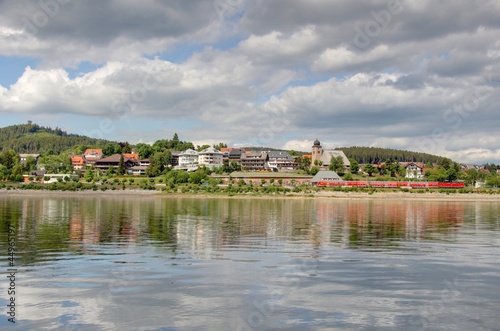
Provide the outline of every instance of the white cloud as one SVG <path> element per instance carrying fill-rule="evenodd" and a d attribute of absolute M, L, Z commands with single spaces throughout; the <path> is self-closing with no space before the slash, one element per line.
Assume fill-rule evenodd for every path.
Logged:
<path fill-rule="evenodd" d="M 160 129 L 150 130 L 145 123 L 158 123 L 181 132 L 185 138 L 200 141 L 226 141 L 232 143 L 301 147 L 316 138 L 339 145 L 371 145 L 406 149 L 419 148 L 440 130 L 455 139 L 432 144 L 436 152 L 467 158 L 495 158 L 499 136 L 495 127 L 498 117 L 495 106 L 500 100 L 498 85 L 500 16 L 497 1 L 484 1 L 480 4 L 464 0 L 403 2 L 403 12 L 391 16 L 391 21 L 362 49 L 354 47 L 355 26 L 364 28 L 367 23 L 375 20 L 373 14 L 387 9 L 387 1 L 375 1 L 361 5 L 345 0 L 278 0 L 241 3 L 220 16 L 210 1 L 169 3 L 146 1 L 139 4 L 131 2 L 72 2 L 60 7 L 58 13 L 35 31 L 26 24 L 42 9 L 38 3 L 1 3 L 0 10 L 0 55 L 34 57 L 41 64 L 26 69 L 11 87 L 0 86 L 0 112 L 44 116 L 94 116 L 114 118 L 116 126 L 121 125 L 120 117 L 126 114 L 131 123 L 142 123 L 137 129 L 149 142 Z M 77 67 L 83 61 L 100 64 L 99 68 L 74 77 L 67 67 Z M 473 111 L 460 111 L 468 102 L 475 104 Z M 144 58 L 145 53 L 158 58 Z M 116 133 L 128 129 L 118 127 Z"/>

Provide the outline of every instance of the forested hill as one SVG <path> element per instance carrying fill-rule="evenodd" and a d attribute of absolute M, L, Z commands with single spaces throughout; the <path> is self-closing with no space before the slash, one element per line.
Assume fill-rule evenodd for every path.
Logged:
<path fill-rule="evenodd" d="M 74 134 L 70 134 L 58 128 L 53 129 L 35 124 L 23 124 L 21 125 L 16 125 L 0 128 L 0 151 L 4 151 L 12 149 L 18 153 L 39 153 L 43 154 L 49 151 L 58 154 L 66 150 L 73 148 L 78 145 L 83 147 L 87 146 L 98 147 L 103 147 L 110 141 L 91 138 Z"/>
<path fill-rule="evenodd" d="M 431 164 L 440 163 L 443 157 L 425 153 L 401 150 L 372 147 L 342 147 L 337 149 L 343 151 L 347 157 L 355 159 L 358 163 L 363 164 L 369 163 L 374 164 L 384 162 L 389 159 L 394 161 L 403 162 L 407 161 L 427 163 Z"/>

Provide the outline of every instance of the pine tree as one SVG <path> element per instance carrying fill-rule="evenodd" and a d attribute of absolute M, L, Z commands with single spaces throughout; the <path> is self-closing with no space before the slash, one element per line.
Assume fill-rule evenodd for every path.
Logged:
<path fill-rule="evenodd" d="M 121 154 L 117 170 L 117 175 L 124 175 L 126 170 L 125 167 L 123 154 Z"/>

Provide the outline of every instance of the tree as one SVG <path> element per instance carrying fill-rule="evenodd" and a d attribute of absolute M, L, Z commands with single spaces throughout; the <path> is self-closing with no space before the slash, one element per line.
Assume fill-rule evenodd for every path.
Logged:
<path fill-rule="evenodd" d="M 123 142 L 125 143 L 119 143 L 119 151 L 115 150 L 115 153 L 131 153 L 132 149 L 132 146 L 127 142 Z"/>
<path fill-rule="evenodd" d="M 375 170 L 375 169 L 371 163 L 367 164 L 366 164 L 364 168 L 364 171 L 371 177 Z"/>
<path fill-rule="evenodd" d="M 126 170 L 124 162 L 124 159 L 123 154 L 121 154 L 118 166 L 117 171 L 116 170 L 117 175 L 124 175 Z"/>
<path fill-rule="evenodd" d="M 86 170 L 84 176 L 85 181 L 89 183 L 93 181 L 94 179 L 94 175 L 93 170 L 94 169 L 90 168 Z"/>
<path fill-rule="evenodd" d="M 441 164 L 440 165 L 446 170 L 450 169 L 452 161 L 448 158 L 444 158 L 441 162 Z"/>
<path fill-rule="evenodd" d="M 406 168 L 400 165 L 398 167 L 398 176 L 403 178 L 406 177 Z M 415 170 L 414 176 L 416 177 L 416 172 Z"/>
<path fill-rule="evenodd" d="M 150 176 L 158 176 L 163 173 L 165 169 L 167 154 L 167 153 L 163 152 L 155 152 L 151 158 L 150 156 L 150 166 L 147 167 L 150 168 L 149 175 Z M 168 155 L 172 156 L 169 152 Z"/>
<path fill-rule="evenodd" d="M 18 163 L 17 163 L 14 167 L 12 171 L 12 175 L 16 178 L 20 176 L 22 176 L 23 172 L 22 166 Z"/>
<path fill-rule="evenodd" d="M 113 166 L 109 166 L 109 168 L 107 170 L 106 174 L 109 178 L 110 177 L 114 174 L 115 174 L 115 170 Z"/>
<path fill-rule="evenodd" d="M 446 170 L 446 180 L 449 181 L 456 181 L 458 178 L 461 169 L 459 164 L 455 162 L 451 162 Z"/>
<path fill-rule="evenodd" d="M 60 155 L 61 165 L 61 171 L 64 173 L 71 173 L 73 172 L 73 168 L 70 156 L 66 154 L 62 154 Z"/>
<path fill-rule="evenodd" d="M 165 167 L 170 166 L 172 163 L 173 157 L 171 151 L 165 151 L 164 154 L 164 161 Z"/>
<path fill-rule="evenodd" d="M 312 167 L 310 170 L 310 174 L 314 176 L 315 175 L 319 172 L 319 169 L 316 167 Z"/>
<path fill-rule="evenodd" d="M 347 173 L 343 176 L 343 180 L 349 181 L 353 180 L 353 177 L 351 173 Z"/>
<path fill-rule="evenodd" d="M 355 159 L 351 158 L 348 160 L 350 161 L 351 173 L 356 174 L 358 173 L 360 168 L 359 165 L 359 164 Z"/>
<path fill-rule="evenodd" d="M 426 172 L 425 177 L 426 175 L 427 180 L 432 181 L 437 181 L 439 182 L 446 181 L 448 176 L 447 172 L 444 167 L 441 166 L 437 168 L 439 169 L 434 170 L 430 170 Z"/>
<path fill-rule="evenodd" d="M 387 159 L 385 163 L 385 171 L 389 172 L 391 177 L 395 177 L 397 176 L 395 175 L 400 173 L 400 167 L 399 163 L 391 159 Z"/>
<path fill-rule="evenodd" d="M 138 143 L 135 147 L 135 151 L 139 154 L 140 158 L 149 158 L 154 152 L 154 150 L 152 146 L 148 144 L 140 143 Z"/>
<path fill-rule="evenodd" d="M 311 165 L 311 159 L 302 157 L 297 157 L 296 161 L 298 170 L 308 171 Z"/>
<path fill-rule="evenodd" d="M 479 173 L 477 169 L 473 168 L 466 170 L 466 180 L 468 184 L 468 185 L 475 186 L 476 183 L 479 177 Z"/>
<path fill-rule="evenodd" d="M 210 145 L 204 144 L 205 145 L 198 146 L 196 147 L 196 151 L 200 152 L 210 147 Z"/>
<path fill-rule="evenodd" d="M 189 179 L 187 180 L 191 183 L 196 184 L 201 184 L 207 177 L 206 173 L 202 170 L 199 169 L 189 175 Z"/>
<path fill-rule="evenodd" d="M 6 166 L 0 164 L 0 180 L 4 180 L 8 178 L 10 174 L 9 168 L 8 170 Z"/>
<path fill-rule="evenodd" d="M 490 187 L 494 187 L 496 188 L 500 187 L 500 177 L 496 172 L 494 173 L 489 174 L 486 181 L 486 186 Z"/>
<path fill-rule="evenodd" d="M 120 146 L 116 144 L 109 142 L 111 143 L 107 143 L 105 147 L 103 149 L 103 153 L 105 156 L 109 156 L 114 154 L 116 153 L 116 149 L 117 145 L 118 147 Z"/>
<path fill-rule="evenodd" d="M 338 157 L 332 157 L 330 163 L 329 170 L 337 172 L 339 175 L 343 175 L 345 172 L 345 168 L 343 160 L 344 159 L 340 156 L 336 156 Z"/>
<path fill-rule="evenodd" d="M 231 161 L 229 165 L 229 172 L 241 171 L 241 165 L 235 161 Z"/>
<path fill-rule="evenodd" d="M 23 169 L 25 171 L 36 170 L 36 162 L 34 157 L 32 156 L 28 156 L 25 163 L 24 162 Z"/>
<path fill-rule="evenodd" d="M 1 153 L 0 154 L 0 164 L 4 165 L 11 172 L 15 164 L 19 162 L 19 157 L 14 150 L 9 150 Z"/>
<path fill-rule="evenodd" d="M 214 144 L 213 147 L 214 148 L 220 151 L 223 148 L 227 148 L 227 144 L 225 143 L 220 142 L 219 144 Z"/>

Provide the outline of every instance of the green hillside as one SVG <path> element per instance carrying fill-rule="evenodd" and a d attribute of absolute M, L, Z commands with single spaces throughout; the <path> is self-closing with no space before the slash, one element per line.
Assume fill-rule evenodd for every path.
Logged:
<path fill-rule="evenodd" d="M 0 152 L 9 150 L 13 150 L 18 153 L 28 153 L 53 154 L 57 155 L 70 149 L 77 153 L 82 153 L 87 147 L 104 148 L 110 143 L 116 145 L 116 142 L 73 134 L 69 134 L 57 127 L 54 129 L 33 124 L 22 124 L 0 128 Z M 352 158 L 362 164 L 371 163 L 379 163 L 388 160 L 401 161 L 409 161 L 438 164 L 442 161 L 443 157 L 424 153 L 383 148 L 367 147 L 356 147 L 344 147 L 338 148 L 344 152 L 348 158 Z M 174 137 L 173 141 L 165 140 L 159 140 L 151 147 L 144 144 L 138 144 L 137 148 L 142 157 L 148 157 L 155 152 L 162 151 L 169 148 L 171 149 L 184 150 L 188 148 L 194 148 L 192 143 L 176 141 L 179 139 Z M 267 147 L 248 147 L 248 149 L 257 151 L 272 150 L 280 150 Z M 149 153 L 142 153 L 143 147 L 150 149 Z M 175 146 L 170 146 L 172 142 L 176 142 Z M 180 142 L 183 146 L 178 146 Z"/>
<path fill-rule="evenodd" d="M 59 154 L 64 151 L 80 146 L 82 149 L 89 146 L 94 147 L 103 147 L 111 141 L 100 139 L 96 139 L 74 134 L 69 134 L 57 127 L 54 129 L 33 124 L 22 124 L 0 128 L 0 151 L 13 150 L 18 153 L 39 153 L 43 154 L 52 151 L 53 154 Z"/>
<path fill-rule="evenodd" d="M 349 158 L 355 159 L 358 163 L 363 164 L 369 163 L 373 164 L 385 162 L 387 160 L 391 160 L 399 162 L 419 162 L 433 164 L 440 164 L 443 159 L 443 157 L 425 153 L 402 150 L 372 147 L 361 147 L 355 146 L 353 147 L 345 147 L 337 148 L 338 150 L 342 150 L 346 155 Z"/>

